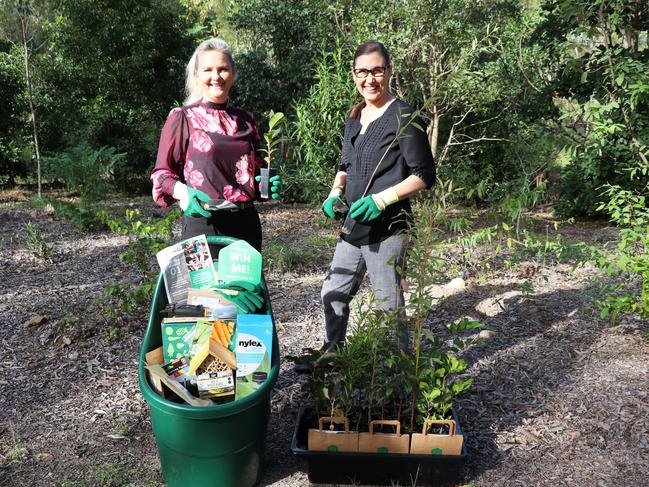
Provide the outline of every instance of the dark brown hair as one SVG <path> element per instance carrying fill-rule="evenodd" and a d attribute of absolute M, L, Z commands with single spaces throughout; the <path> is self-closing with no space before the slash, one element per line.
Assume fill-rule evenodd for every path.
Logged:
<path fill-rule="evenodd" d="M 356 59 L 360 56 L 377 52 L 383 57 L 386 67 L 391 69 L 392 65 L 389 53 L 385 45 L 378 41 L 372 40 L 358 46 L 354 54 L 353 68 L 354 68 Z M 350 111 L 350 118 L 358 118 L 362 109 L 364 108 L 366 104 L 364 100 L 353 106 Z"/>

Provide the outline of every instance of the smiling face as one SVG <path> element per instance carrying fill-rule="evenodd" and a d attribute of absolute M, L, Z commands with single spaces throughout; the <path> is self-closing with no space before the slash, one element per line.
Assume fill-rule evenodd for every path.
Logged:
<path fill-rule="evenodd" d="M 225 103 L 228 99 L 229 92 L 235 77 L 235 73 L 226 54 L 212 50 L 201 52 L 198 59 L 197 77 L 200 83 L 204 97 L 209 101 L 216 103 Z"/>
<path fill-rule="evenodd" d="M 367 104 L 380 106 L 389 99 L 388 88 L 389 81 L 391 74 L 391 69 L 388 67 L 382 76 L 378 77 L 370 73 L 364 78 L 354 75 L 354 81 L 359 92 Z M 354 62 L 354 70 L 362 69 L 370 71 L 379 67 L 386 67 L 386 62 L 382 55 L 378 52 L 373 52 L 361 55 L 356 58 Z"/>

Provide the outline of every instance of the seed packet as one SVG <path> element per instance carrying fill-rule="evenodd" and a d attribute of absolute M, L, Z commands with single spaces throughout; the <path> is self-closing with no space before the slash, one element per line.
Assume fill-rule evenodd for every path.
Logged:
<path fill-rule="evenodd" d="M 164 363 L 168 363 L 183 356 L 190 357 L 190 350 L 197 321 L 195 318 L 165 318 L 162 322 L 161 328 Z"/>
<path fill-rule="evenodd" d="M 232 371 L 231 369 L 210 373 L 201 374 L 196 377 L 196 382 L 200 398 L 212 398 L 233 395 L 235 390 L 234 385 L 234 379 Z"/>
<path fill-rule="evenodd" d="M 187 374 L 189 366 L 189 361 L 186 356 L 182 356 L 177 359 L 175 359 L 168 363 L 162 365 L 163 370 L 170 376 L 176 378 L 176 379 L 181 378 Z"/>

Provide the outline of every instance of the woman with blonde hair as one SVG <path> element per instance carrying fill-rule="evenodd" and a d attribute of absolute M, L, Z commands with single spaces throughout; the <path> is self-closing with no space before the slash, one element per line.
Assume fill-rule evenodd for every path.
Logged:
<path fill-rule="evenodd" d="M 161 134 L 156 163 L 151 175 L 153 199 L 161 206 L 167 207 L 177 201 L 183 211 L 182 224 L 182 240 L 199 235 L 223 235 L 243 239 L 260 251 L 262 242 L 261 222 L 253 202 L 259 197 L 255 177 L 262 165 L 262 160 L 258 153 L 260 138 L 256 124 L 251 114 L 229 104 L 229 93 L 237 73 L 231 49 L 223 39 L 213 38 L 201 43 L 194 52 L 186 68 L 186 87 L 187 97 L 183 106 L 174 108 L 169 114 Z M 278 199 L 282 180 L 276 175 L 271 181 L 271 198 Z M 207 210 L 206 203 L 210 200 L 219 200 L 219 210 Z"/>

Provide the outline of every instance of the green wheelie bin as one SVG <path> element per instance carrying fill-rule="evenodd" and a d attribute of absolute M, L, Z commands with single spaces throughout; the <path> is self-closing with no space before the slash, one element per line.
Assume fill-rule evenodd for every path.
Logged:
<path fill-rule="evenodd" d="M 263 471 L 266 432 L 270 411 L 270 396 L 279 371 L 279 349 L 275 325 L 273 327 L 273 340 L 271 370 L 266 380 L 261 387 L 245 398 L 231 402 L 207 407 L 198 407 L 171 401 L 160 396 L 152 389 L 144 369 L 146 353 L 162 345 L 160 311 L 168 304 L 162 274 L 158 279 L 151 306 L 147 328 L 140 351 L 138 369 L 139 387 L 150 408 L 151 423 L 156 440 L 164 478 L 169 487 L 246 487 L 256 485 L 260 481 Z M 208 237 L 209 243 L 225 246 L 238 240 L 230 237 Z M 265 312 L 273 317 L 265 280 L 262 275 L 262 286 L 266 304 Z"/>

